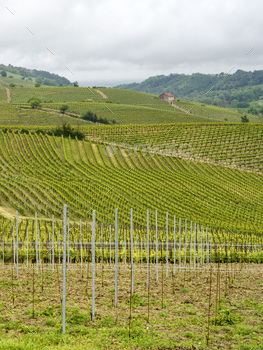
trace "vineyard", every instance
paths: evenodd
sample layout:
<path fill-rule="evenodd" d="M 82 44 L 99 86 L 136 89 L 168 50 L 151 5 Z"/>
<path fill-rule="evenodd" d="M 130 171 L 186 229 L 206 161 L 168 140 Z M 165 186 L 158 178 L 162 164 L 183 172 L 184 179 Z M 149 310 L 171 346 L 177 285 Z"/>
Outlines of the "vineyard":
<path fill-rule="evenodd" d="M 11 101 L 7 102 L 6 88 L 0 88 L 0 349 L 182 349 L 219 349 L 262 350 L 263 338 L 262 270 L 263 256 L 263 125 L 256 117 L 249 123 L 238 123 L 240 115 L 232 110 L 185 101 L 176 100 L 174 106 L 159 100 L 157 96 L 133 91 L 105 88 L 42 87 L 38 88 L 11 88 Z M 117 122 L 117 125 L 100 125 L 83 120 L 80 116 L 88 110 Z M 71 123 L 71 130 L 81 133 L 81 140 L 70 134 L 54 135 L 61 123 Z M 31 109 L 27 101 L 34 96 L 43 100 L 41 109 Z M 62 102 L 70 107 L 65 114 L 58 112 Z"/>
<path fill-rule="evenodd" d="M 71 222 L 64 212 L 63 227 L 53 220 L 39 222 L 37 213 L 32 224 L 24 226 L 18 214 L 13 222 L 11 242 L 2 242 L 0 278 L 2 285 L 0 331 L 12 335 L 5 340 L 6 347 L 16 347 L 19 340 L 20 348 L 38 349 L 44 346 L 55 349 L 58 345 L 68 348 L 86 349 L 88 343 L 93 348 L 155 348 L 183 346 L 186 350 L 197 345 L 201 348 L 225 348 L 226 342 L 242 350 L 246 344 L 261 350 L 262 340 L 262 275 L 259 263 L 263 262 L 263 249 L 262 238 L 250 237 L 250 244 L 244 236 L 242 241 L 229 244 L 228 238 L 215 243 L 214 234 L 195 223 L 173 217 L 174 225 L 170 228 L 167 212 L 165 227 L 159 225 L 159 214 L 155 211 L 155 227 L 150 226 L 150 212 L 145 213 L 145 228 L 136 228 L 133 222 L 133 210 L 130 211 L 130 225 L 120 226 L 118 219 L 119 211 L 115 208 L 115 220 L 111 226 L 96 222 L 96 213 L 93 209 L 92 225 Z M 67 333 L 66 346 L 62 338 Z M 229 333 L 236 335 L 233 339 L 229 337 Z M 79 343 L 73 345 L 73 339 Z"/>
<path fill-rule="evenodd" d="M 208 123 L 212 121 L 217 122 L 240 122 L 242 114 L 236 111 L 224 108 L 195 103 L 183 100 L 178 100 L 172 105 L 164 101 L 159 100 L 158 96 L 141 92 L 132 91 L 108 88 L 42 87 L 35 88 L 29 87 L 14 87 L 9 89 L 11 99 L 10 103 L 6 103 L 7 101 L 6 88 L 0 86 L 0 125 L 57 125 L 61 123 L 66 122 L 76 125 L 85 124 L 80 118 L 88 109 L 102 118 L 106 118 L 110 121 L 114 120 L 117 124 L 151 124 L 182 123 Z M 39 98 L 42 102 L 42 108 L 38 110 L 30 110 L 28 102 L 32 97 Z M 65 115 L 61 115 L 59 109 L 65 102 L 69 108 Z M 249 117 L 250 122 L 258 123 L 263 121 L 259 118 L 251 115 Z"/>
<path fill-rule="evenodd" d="M 162 223 L 166 211 L 196 222 L 201 222 L 212 228 L 248 233 L 260 233 L 262 225 L 262 175 L 204 163 L 191 161 L 174 156 L 166 156 L 143 149 L 134 150 L 116 145 L 98 143 L 90 141 L 81 141 L 35 133 L 0 132 L 1 206 L 14 214 L 17 209 L 22 215 L 31 217 L 36 211 L 46 217 L 53 214 L 59 219 L 63 203 L 67 203 L 71 218 L 91 219 L 91 209 L 96 209 L 100 222 L 109 223 L 113 220 L 114 208 L 118 207 L 123 214 L 131 208 L 134 208 L 134 221 L 138 226 L 144 223 L 144 211 L 147 209 L 160 211 Z M 121 223 L 126 224 L 125 216 L 120 216 Z M 185 159 L 189 150 L 182 149 L 180 153 L 185 153 Z M 244 160 L 249 164 L 250 157 L 246 158 L 244 152 Z M 90 132 L 94 132 L 93 126 L 89 128 Z M 255 142 L 256 147 L 263 146 Z M 252 143 L 251 149 L 256 151 Z"/>

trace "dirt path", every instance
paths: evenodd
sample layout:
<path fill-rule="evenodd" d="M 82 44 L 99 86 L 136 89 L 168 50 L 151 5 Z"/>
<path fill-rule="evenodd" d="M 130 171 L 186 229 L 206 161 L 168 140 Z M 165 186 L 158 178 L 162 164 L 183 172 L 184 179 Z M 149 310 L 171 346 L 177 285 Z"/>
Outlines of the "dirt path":
<path fill-rule="evenodd" d="M 11 101 L 11 94 L 9 88 L 6 88 L 7 102 L 8 103 L 12 102 Z"/>
<path fill-rule="evenodd" d="M 97 89 L 94 90 L 101 95 L 104 99 L 108 99 L 108 96 L 101 91 Z"/>
<path fill-rule="evenodd" d="M 188 110 L 181 107 L 174 102 L 173 101 L 172 106 L 173 106 L 178 109 L 182 111 L 188 113 L 186 114 L 191 114 L 191 110 Z"/>

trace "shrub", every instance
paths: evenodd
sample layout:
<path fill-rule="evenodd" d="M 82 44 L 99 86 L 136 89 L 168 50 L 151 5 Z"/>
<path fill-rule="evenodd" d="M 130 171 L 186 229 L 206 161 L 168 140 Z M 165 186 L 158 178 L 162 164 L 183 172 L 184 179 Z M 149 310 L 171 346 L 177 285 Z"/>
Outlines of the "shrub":
<path fill-rule="evenodd" d="M 67 137 L 77 138 L 78 140 L 82 140 L 85 138 L 85 134 L 79 130 L 72 128 L 70 124 L 63 124 L 62 127 L 58 127 L 55 129 L 53 134 L 56 136 L 60 136 Z"/>
<path fill-rule="evenodd" d="M 63 104 L 62 106 L 61 104 L 60 111 L 63 115 L 64 114 L 66 110 L 67 111 L 69 108 L 69 106 L 65 104 Z"/>
<path fill-rule="evenodd" d="M 0 72 L 0 73 L 2 77 L 7 77 L 7 72 L 3 70 Z"/>
<path fill-rule="evenodd" d="M 246 115 L 242 116 L 241 115 L 241 120 L 244 124 L 245 123 L 249 122 L 249 120 Z"/>
<path fill-rule="evenodd" d="M 33 97 L 29 99 L 28 102 L 31 106 L 32 109 L 39 108 L 41 108 L 42 104 L 42 103 L 41 99 L 40 99 L 36 97 Z"/>

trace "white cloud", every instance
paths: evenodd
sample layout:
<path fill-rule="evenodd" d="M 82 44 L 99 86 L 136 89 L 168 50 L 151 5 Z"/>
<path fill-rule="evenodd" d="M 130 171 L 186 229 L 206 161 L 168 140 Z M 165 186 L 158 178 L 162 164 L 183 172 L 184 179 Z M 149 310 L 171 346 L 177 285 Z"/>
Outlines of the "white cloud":
<path fill-rule="evenodd" d="M 74 2 L 67 0 L 26 1 L 11 0 L 0 5 L 0 29 L 1 33 L 0 44 L 0 62 L 46 70 L 64 75 L 71 80 L 86 81 L 123 81 L 136 81 L 158 74 L 204 72 L 226 72 L 233 67 L 247 70 L 262 69 L 263 52 L 261 42 L 263 27 L 261 16 L 263 5 L 260 0 L 233 0 L 229 2 L 203 0 L 182 2 L 177 0 L 167 0 L 163 2 L 152 0 L 104 0 L 90 1 L 78 0 Z M 255 48 L 247 55 L 245 53 L 253 47 Z M 47 47 L 53 52 L 54 56 L 45 48 Z M 74 77 L 66 68 L 74 72 Z M 14 16 L 6 9 L 13 11 Z M 30 34 L 30 29 L 35 35 Z"/>

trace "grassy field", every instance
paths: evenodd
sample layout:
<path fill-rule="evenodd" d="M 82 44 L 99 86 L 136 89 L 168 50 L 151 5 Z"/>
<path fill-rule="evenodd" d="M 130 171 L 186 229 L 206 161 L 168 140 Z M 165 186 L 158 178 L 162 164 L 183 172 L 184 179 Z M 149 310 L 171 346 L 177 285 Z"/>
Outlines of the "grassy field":
<path fill-rule="evenodd" d="M 27 87 L 34 87 L 36 82 L 36 78 L 31 78 L 32 80 L 27 79 L 29 78 L 22 79 L 22 78 L 20 75 L 12 73 L 7 72 L 7 77 L 0 77 L 0 85 L 10 86 L 8 85 L 13 84 L 20 87 L 22 86 Z"/>

